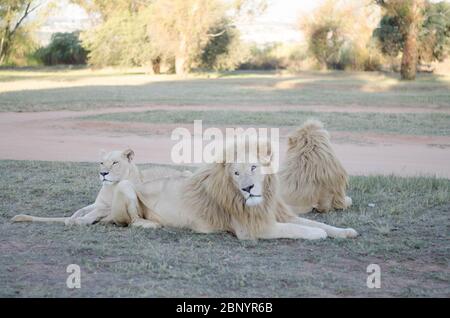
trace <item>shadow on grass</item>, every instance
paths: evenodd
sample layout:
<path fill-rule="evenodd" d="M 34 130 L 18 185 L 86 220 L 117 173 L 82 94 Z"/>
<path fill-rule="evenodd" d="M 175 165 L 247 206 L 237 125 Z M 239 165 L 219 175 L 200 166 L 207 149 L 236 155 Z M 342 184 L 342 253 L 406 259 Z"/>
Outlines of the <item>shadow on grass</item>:
<path fill-rule="evenodd" d="M 297 75 L 281 76 L 271 73 L 237 73 L 223 74 L 220 78 L 193 78 L 172 80 L 168 77 L 161 81 L 154 81 L 156 77 L 150 77 L 147 83 L 132 85 L 88 85 L 76 87 L 24 90 L 0 93 L 0 111 L 34 111 L 67 109 L 76 110 L 92 109 L 108 107 L 123 107 L 153 105 L 171 105 L 175 106 L 194 105 L 226 106 L 231 105 L 254 106 L 340 106 L 344 108 L 347 106 L 414 107 L 450 109 L 450 88 L 447 82 L 438 76 L 426 75 L 420 76 L 416 82 L 402 82 L 395 79 L 393 75 L 378 73 L 358 73 L 332 72 L 322 73 L 307 72 Z M 118 74 L 105 74 L 100 76 L 116 76 Z M 79 77 L 92 77 L 84 74 Z"/>

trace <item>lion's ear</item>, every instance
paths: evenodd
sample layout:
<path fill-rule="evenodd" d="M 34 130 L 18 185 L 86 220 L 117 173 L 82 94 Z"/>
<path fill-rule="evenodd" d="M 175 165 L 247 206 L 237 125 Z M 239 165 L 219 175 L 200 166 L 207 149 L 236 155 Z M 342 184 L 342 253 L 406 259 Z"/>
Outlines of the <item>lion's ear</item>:
<path fill-rule="evenodd" d="M 104 149 L 100 149 L 99 151 L 99 155 L 101 159 L 105 157 L 107 153 L 108 152 Z"/>
<path fill-rule="evenodd" d="M 135 155 L 133 150 L 131 149 L 127 149 L 123 151 L 122 155 L 130 162 L 133 160 L 134 156 Z"/>
<path fill-rule="evenodd" d="M 261 156 L 260 163 L 263 165 L 270 165 L 273 159 L 273 154 L 274 153 L 270 152 L 267 154 L 263 154 L 265 155 Z"/>

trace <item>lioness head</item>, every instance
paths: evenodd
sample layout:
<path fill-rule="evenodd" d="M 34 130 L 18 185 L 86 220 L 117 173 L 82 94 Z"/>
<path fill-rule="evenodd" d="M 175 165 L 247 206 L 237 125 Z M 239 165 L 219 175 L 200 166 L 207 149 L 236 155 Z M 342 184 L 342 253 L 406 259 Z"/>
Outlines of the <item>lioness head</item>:
<path fill-rule="evenodd" d="M 121 151 L 101 152 L 100 171 L 100 179 L 103 184 L 113 184 L 125 179 L 128 175 L 130 171 L 131 163 L 134 157 L 134 151 L 130 149 L 126 149 L 128 150 Z"/>
<path fill-rule="evenodd" d="M 227 169 L 233 180 L 235 185 L 243 197 L 244 201 L 247 206 L 254 206 L 259 204 L 263 202 L 264 175 L 261 172 L 261 168 L 260 164 L 256 163 L 251 164 L 249 163 L 232 163 L 227 165 Z"/>

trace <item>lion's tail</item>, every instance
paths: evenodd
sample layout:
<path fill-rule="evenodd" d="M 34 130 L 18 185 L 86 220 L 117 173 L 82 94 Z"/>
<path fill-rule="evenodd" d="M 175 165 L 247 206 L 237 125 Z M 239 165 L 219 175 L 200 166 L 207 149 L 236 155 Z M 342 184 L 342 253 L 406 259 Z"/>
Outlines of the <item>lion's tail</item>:
<path fill-rule="evenodd" d="M 10 220 L 13 222 L 34 222 L 53 223 L 65 223 L 66 219 L 69 219 L 66 217 L 53 217 L 55 218 L 47 217 L 38 217 L 22 214 L 20 214 L 15 216 Z"/>

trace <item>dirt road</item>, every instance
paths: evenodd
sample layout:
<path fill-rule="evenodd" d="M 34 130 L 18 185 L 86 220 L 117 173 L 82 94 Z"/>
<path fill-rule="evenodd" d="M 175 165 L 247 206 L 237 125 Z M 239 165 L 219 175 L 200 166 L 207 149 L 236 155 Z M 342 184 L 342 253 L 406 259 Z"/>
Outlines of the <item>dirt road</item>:
<path fill-rule="evenodd" d="M 138 124 L 78 121 L 76 117 L 115 111 L 141 111 L 152 109 L 152 107 L 141 107 L 137 109 L 104 109 L 100 111 L 75 112 L 65 111 L 30 113 L 0 113 L 0 159 L 67 161 L 97 161 L 99 149 L 121 149 L 129 146 L 135 150 L 137 163 L 173 163 L 170 157 L 171 148 L 176 142 L 170 140 L 170 133 L 177 125 L 155 124 Z M 333 132 L 332 138 L 337 154 L 351 175 L 392 174 L 404 176 L 433 175 L 450 179 L 450 136 L 398 136 L 362 133 Z M 281 129 L 281 160 L 285 149 L 285 137 L 290 129 Z M 201 107 L 191 107 L 197 109 Z"/>

